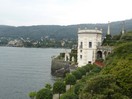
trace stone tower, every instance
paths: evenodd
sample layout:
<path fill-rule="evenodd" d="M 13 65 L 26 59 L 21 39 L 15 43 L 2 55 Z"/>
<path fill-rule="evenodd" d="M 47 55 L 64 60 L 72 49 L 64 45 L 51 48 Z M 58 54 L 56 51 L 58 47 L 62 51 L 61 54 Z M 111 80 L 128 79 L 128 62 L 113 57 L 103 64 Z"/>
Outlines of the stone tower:
<path fill-rule="evenodd" d="M 79 67 L 83 66 L 87 64 L 93 64 L 95 62 L 96 58 L 96 51 L 98 46 L 101 46 L 102 38 L 102 30 L 98 30 L 97 28 L 92 30 L 90 29 L 84 28 L 86 29 L 78 29 L 78 46 L 77 59 L 78 65 Z"/>
<path fill-rule="evenodd" d="M 125 22 L 123 20 L 122 27 L 122 33 L 121 31 L 122 35 L 125 33 Z"/>
<path fill-rule="evenodd" d="M 107 35 L 111 35 L 110 30 L 110 22 L 108 20 L 108 24 Z"/>

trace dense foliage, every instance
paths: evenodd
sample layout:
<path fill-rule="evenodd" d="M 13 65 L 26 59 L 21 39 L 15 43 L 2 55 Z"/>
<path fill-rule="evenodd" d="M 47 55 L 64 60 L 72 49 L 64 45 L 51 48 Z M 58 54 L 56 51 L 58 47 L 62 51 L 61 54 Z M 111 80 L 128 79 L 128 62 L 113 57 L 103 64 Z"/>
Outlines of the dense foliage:
<path fill-rule="evenodd" d="M 116 47 L 111 55 L 108 57 L 107 58 L 105 62 L 106 66 L 98 75 L 99 76 L 93 76 L 92 78 L 88 79 L 87 80 L 87 84 L 86 84 L 84 89 L 80 93 L 79 95 L 80 99 L 97 99 L 95 98 L 104 99 L 130 99 L 131 96 L 132 98 L 132 74 L 132 42 L 128 42 L 117 46 Z"/>
<path fill-rule="evenodd" d="M 79 94 L 82 90 L 84 86 L 84 83 L 77 83 L 74 87 L 74 92 L 76 95 L 80 95 Z"/>
<path fill-rule="evenodd" d="M 71 74 L 67 74 L 65 78 L 65 81 L 67 85 L 70 85 L 70 89 L 72 84 L 73 86 L 76 82 L 76 77 L 75 76 Z"/>
<path fill-rule="evenodd" d="M 106 63 L 106 67 L 102 70 L 102 74 L 112 74 L 116 76 L 118 87 L 119 85 L 122 89 L 122 94 L 124 94 L 132 97 L 132 74 L 131 76 L 132 72 L 132 41 L 131 43 L 127 43 L 119 45 L 116 49 L 115 47 L 114 53 L 110 55 L 107 59 Z"/>
<path fill-rule="evenodd" d="M 29 95 L 30 99 L 35 99 L 37 93 L 35 92 L 30 92 Z"/>
<path fill-rule="evenodd" d="M 64 93 L 65 91 L 66 93 L 66 86 L 64 82 L 62 81 L 64 80 L 60 80 L 56 81 L 53 85 L 53 93 L 58 93 L 59 95 L 59 99 L 60 99 L 60 94 Z"/>
<path fill-rule="evenodd" d="M 78 68 L 77 70 L 81 72 L 82 75 L 85 75 L 87 71 L 83 68 Z"/>
<path fill-rule="evenodd" d="M 76 70 L 77 71 L 73 71 L 72 73 L 76 78 L 77 79 L 81 79 L 82 77 L 82 76 L 81 72 Z"/>
<path fill-rule="evenodd" d="M 123 41 L 132 41 L 132 31 L 128 31 L 130 32 L 124 34 L 121 38 Z"/>
<path fill-rule="evenodd" d="M 73 93 L 68 93 L 70 94 L 66 94 L 61 97 L 61 99 L 78 99 L 78 96 L 77 95 Z"/>
<path fill-rule="evenodd" d="M 128 31 L 130 32 L 125 32 L 124 34 L 114 35 L 115 36 L 107 35 L 106 36 L 106 37 L 103 41 L 102 45 L 105 46 L 109 46 L 107 45 L 112 46 L 118 46 L 118 44 L 126 43 L 127 42 L 131 42 L 132 40 L 132 31 Z"/>
<path fill-rule="evenodd" d="M 94 77 L 90 79 L 89 79 L 86 85 L 86 86 L 80 94 L 80 98 L 85 99 L 88 97 L 89 99 L 93 99 L 97 98 L 101 99 L 99 98 L 104 99 L 117 99 L 116 94 L 119 94 L 121 89 L 121 88 L 116 85 L 116 80 L 114 76 L 112 75 L 99 75 Z M 122 95 L 121 95 L 120 97 L 127 97 Z"/>
<path fill-rule="evenodd" d="M 36 99 L 52 99 L 53 95 L 52 91 L 48 89 L 44 88 L 42 89 L 37 92 Z"/>

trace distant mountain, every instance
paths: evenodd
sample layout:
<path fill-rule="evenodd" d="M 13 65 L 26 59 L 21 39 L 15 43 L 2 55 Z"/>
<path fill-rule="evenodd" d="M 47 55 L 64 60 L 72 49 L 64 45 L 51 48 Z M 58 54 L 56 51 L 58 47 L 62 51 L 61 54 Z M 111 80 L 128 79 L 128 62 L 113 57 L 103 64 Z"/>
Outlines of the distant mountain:
<path fill-rule="evenodd" d="M 28 26 L 20 26 L 16 27 L 12 26 L 0 25 L 0 37 L 5 37 L 18 38 L 22 38 L 20 37 L 24 38 L 39 39 L 43 37 L 46 37 L 58 39 L 66 39 L 64 38 L 73 39 L 77 39 L 77 34 L 78 28 L 84 29 L 86 27 L 89 29 L 94 29 L 96 27 L 99 29 L 103 29 L 103 35 L 105 35 L 107 31 L 107 25 L 109 24 L 80 24 L 76 25 L 70 25 L 66 26 L 54 25 L 44 25 Z M 112 35 L 119 34 L 121 31 L 123 25 L 123 21 L 119 21 L 117 22 L 111 22 L 110 25 L 111 33 Z M 125 24 L 124 24 L 126 32 L 127 31 L 132 31 L 132 19 L 128 20 L 125 20 Z"/>

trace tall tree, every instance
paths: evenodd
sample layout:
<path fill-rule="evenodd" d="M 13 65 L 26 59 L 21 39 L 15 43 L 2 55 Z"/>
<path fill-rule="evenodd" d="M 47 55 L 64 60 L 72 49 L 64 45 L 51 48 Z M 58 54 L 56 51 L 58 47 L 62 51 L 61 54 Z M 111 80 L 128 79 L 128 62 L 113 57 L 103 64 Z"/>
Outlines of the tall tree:
<path fill-rule="evenodd" d="M 52 88 L 51 84 L 47 83 L 45 86 L 45 88 L 49 89 L 50 91 Z"/>
<path fill-rule="evenodd" d="M 67 85 L 68 83 L 70 85 L 70 89 L 71 89 L 71 85 L 74 85 L 76 82 L 76 77 L 75 76 L 71 74 L 67 74 L 65 80 Z"/>
<path fill-rule="evenodd" d="M 37 92 L 36 99 L 52 99 L 53 95 L 52 91 L 46 88 L 44 88 L 42 89 Z"/>
<path fill-rule="evenodd" d="M 64 80 L 59 80 L 55 82 L 53 86 L 53 93 L 55 93 L 59 94 L 59 99 L 60 99 L 60 94 L 64 93 L 65 91 L 66 93 L 66 86 L 64 82 L 62 81 Z"/>
<path fill-rule="evenodd" d="M 77 80 L 82 78 L 82 73 L 80 71 L 76 70 L 77 71 L 73 71 L 72 73 L 76 78 Z"/>

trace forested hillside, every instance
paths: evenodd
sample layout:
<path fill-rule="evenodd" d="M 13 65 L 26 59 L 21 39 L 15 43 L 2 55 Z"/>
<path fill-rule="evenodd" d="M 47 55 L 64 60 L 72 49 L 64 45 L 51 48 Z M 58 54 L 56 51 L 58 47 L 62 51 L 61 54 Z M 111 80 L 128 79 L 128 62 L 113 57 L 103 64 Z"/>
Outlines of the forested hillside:
<path fill-rule="evenodd" d="M 86 27 L 89 29 L 94 29 L 96 27 L 100 29 L 103 29 L 103 35 L 105 35 L 107 31 L 107 24 L 79 24 L 77 25 L 60 26 L 58 25 L 45 25 L 29 26 L 20 26 L 16 27 L 12 26 L 8 26 L 0 25 L 0 37 L 4 37 L 19 38 L 23 38 L 38 39 L 47 37 L 56 39 L 60 40 L 58 39 L 77 39 L 77 32 L 78 28 L 84 29 Z M 114 34 L 119 34 L 121 31 L 123 24 L 122 24 L 123 22 L 121 21 L 117 21 L 119 22 L 111 22 L 110 26 L 111 28 L 111 33 Z M 125 25 L 125 30 L 128 31 L 132 30 L 132 19 L 128 20 L 125 20 L 124 27 Z"/>
<path fill-rule="evenodd" d="M 61 98 L 62 99 L 66 99 L 66 97 L 72 97 L 72 99 L 131 99 L 132 95 L 132 56 L 132 40 L 129 39 L 132 38 L 132 32 L 127 32 L 129 33 L 124 34 L 121 39 L 116 42 L 117 44 L 114 45 L 114 49 L 112 53 L 108 56 L 104 62 L 105 63 L 105 67 L 100 70 L 99 69 L 98 67 L 95 67 L 89 71 L 85 77 L 84 77 L 73 86 L 72 90 L 69 91 L 64 94 Z M 90 65 L 87 66 L 90 67 Z"/>

